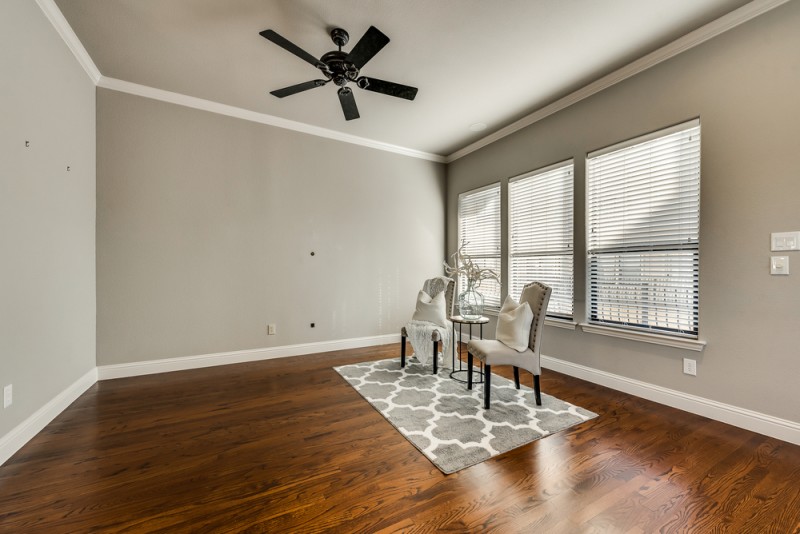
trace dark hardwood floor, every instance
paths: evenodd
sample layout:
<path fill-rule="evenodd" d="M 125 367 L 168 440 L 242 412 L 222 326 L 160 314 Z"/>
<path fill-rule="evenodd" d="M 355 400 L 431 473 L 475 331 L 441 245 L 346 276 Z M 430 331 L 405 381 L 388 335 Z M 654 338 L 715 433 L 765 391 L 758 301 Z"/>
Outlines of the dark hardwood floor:
<path fill-rule="evenodd" d="M 443 475 L 330 367 L 335 365 L 399 356 L 399 347 L 394 345 L 98 382 L 0 469 L 0 532 L 26 533 L 95 532 L 541 532 L 550 534 L 581 532 L 665 532 L 800 533 L 800 447 L 545 370 L 542 377 L 543 391 L 598 413 L 600 417 L 451 475 Z"/>

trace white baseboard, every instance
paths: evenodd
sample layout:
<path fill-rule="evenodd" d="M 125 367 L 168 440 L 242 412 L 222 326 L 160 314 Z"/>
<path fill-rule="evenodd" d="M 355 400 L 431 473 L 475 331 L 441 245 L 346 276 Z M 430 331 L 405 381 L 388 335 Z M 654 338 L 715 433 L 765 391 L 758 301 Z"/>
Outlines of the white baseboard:
<path fill-rule="evenodd" d="M 104 380 L 136 376 L 175 371 L 195 369 L 214 366 L 255 361 L 348 349 L 395 343 L 400 343 L 400 333 L 383 335 L 291 345 L 191 356 L 180 357 L 156 360 L 98 366 L 98 380 Z"/>
<path fill-rule="evenodd" d="M 40 409 L 4 436 L 0 437 L 0 466 L 4 463 L 90 387 L 99 380 L 103 380 L 206 367 L 341 350 L 395 343 L 400 343 L 400 333 L 311 343 L 219 353 L 95 367 L 60 393 Z"/>
<path fill-rule="evenodd" d="M 682 392 L 655 385 L 543 355 L 541 361 L 543 367 L 571 376 L 682 410 L 795 444 L 800 445 L 800 423 L 776 417 Z"/>
<path fill-rule="evenodd" d="M 90 387 L 97 382 L 97 367 L 92 369 L 52 399 L 46 404 L 4 436 L 0 437 L 0 465 L 4 464 L 7 460 L 43 429 L 64 410 Z"/>
<path fill-rule="evenodd" d="M 104 366 L 93 368 L 6 435 L 0 438 L 0 466 L 23 446 L 98 380 L 109 379 L 246 362 L 395 343 L 400 341 L 399 333 L 384 335 L 238 351 Z M 656 402 L 789 442 L 800 445 L 800 423 L 795 422 L 632 379 L 543 355 L 542 364 L 545 368 Z"/>

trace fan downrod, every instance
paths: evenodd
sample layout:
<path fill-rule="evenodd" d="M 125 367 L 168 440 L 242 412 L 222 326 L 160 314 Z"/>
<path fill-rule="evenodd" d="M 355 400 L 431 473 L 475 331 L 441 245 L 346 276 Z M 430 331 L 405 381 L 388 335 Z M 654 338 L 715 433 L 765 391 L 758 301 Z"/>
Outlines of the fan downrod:
<path fill-rule="evenodd" d="M 330 51 L 323 55 L 320 60 L 325 66 L 321 69 L 324 75 L 336 85 L 343 88 L 347 83 L 356 81 L 360 70 L 353 63 L 350 59 L 349 55 L 341 50 L 342 46 L 346 45 L 349 40 L 349 35 L 347 31 L 341 28 L 334 28 L 330 33 L 332 40 L 339 50 Z"/>

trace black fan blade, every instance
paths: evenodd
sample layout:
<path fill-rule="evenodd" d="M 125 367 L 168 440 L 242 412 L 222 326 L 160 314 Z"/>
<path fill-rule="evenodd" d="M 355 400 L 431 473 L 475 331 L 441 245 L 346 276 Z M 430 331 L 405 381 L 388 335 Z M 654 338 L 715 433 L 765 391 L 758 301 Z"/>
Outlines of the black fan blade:
<path fill-rule="evenodd" d="M 340 101 L 345 118 L 349 121 L 360 117 L 353 93 L 351 89 L 346 87 L 341 87 L 338 91 Z"/>
<path fill-rule="evenodd" d="M 272 30 L 268 29 L 260 32 L 260 35 L 314 66 L 318 68 L 325 65 L 321 61 Z"/>
<path fill-rule="evenodd" d="M 409 100 L 414 100 L 418 90 L 417 88 L 374 78 L 360 77 L 356 83 L 360 88 L 392 96 Z"/>
<path fill-rule="evenodd" d="M 314 80 L 305 82 L 291 86 L 269 92 L 273 95 L 279 98 L 283 98 L 304 91 L 318 87 L 324 86 L 327 82 L 326 80 Z"/>
<path fill-rule="evenodd" d="M 358 68 L 361 68 L 385 46 L 389 43 L 390 39 L 374 26 L 372 25 L 353 48 L 349 54 L 350 61 Z"/>

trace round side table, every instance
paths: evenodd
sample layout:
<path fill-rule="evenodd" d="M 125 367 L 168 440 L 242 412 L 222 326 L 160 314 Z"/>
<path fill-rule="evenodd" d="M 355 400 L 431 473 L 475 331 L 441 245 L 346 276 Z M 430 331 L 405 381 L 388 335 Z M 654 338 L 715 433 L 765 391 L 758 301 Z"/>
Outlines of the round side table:
<path fill-rule="evenodd" d="M 457 370 L 455 366 L 456 358 L 456 346 L 461 338 L 464 325 L 468 325 L 470 340 L 472 337 L 472 326 L 477 324 L 480 328 L 480 338 L 483 339 L 483 325 L 489 323 L 489 318 L 484 316 L 479 317 L 475 319 L 469 319 L 458 315 L 450 317 L 453 326 L 452 337 L 452 370 L 449 376 L 455 380 L 463 383 L 467 383 L 466 377 L 468 370 L 465 363 L 461 358 L 461 348 L 459 343 L 458 354 L 458 359 L 459 365 Z M 477 371 L 477 379 L 473 379 L 474 383 L 483 383 L 483 364 L 481 361 L 480 366 L 480 371 Z M 456 325 L 458 325 L 459 336 L 456 338 L 455 333 L 456 329 Z M 464 378 L 459 377 L 460 374 L 464 374 Z M 473 378 L 476 372 L 474 370 Z"/>

